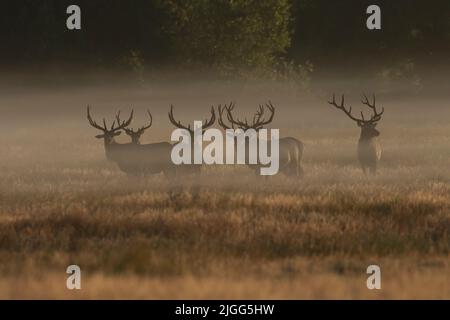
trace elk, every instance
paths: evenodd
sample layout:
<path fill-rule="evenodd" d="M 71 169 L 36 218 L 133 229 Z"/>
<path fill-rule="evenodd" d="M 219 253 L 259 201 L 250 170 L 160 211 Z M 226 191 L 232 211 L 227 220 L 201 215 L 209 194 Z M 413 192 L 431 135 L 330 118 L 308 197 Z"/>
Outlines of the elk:
<path fill-rule="evenodd" d="M 141 126 L 141 127 L 135 130 L 135 129 L 129 127 L 125 127 L 124 130 L 127 135 L 131 138 L 133 144 L 141 144 L 140 139 L 142 135 L 145 131 L 146 130 L 150 128 L 152 124 L 152 116 L 149 110 L 147 110 L 150 119 L 148 125 Z M 116 115 L 116 119 L 119 123 L 120 119 L 117 115 Z"/>
<path fill-rule="evenodd" d="M 378 142 L 377 137 L 381 134 L 376 128 L 378 121 L 380 121 L 384 111 L 383 107 L 379 113 L 376 107 L 376 99 L 374 94 L 372 104 L 364 93 L 363 98 L 365 99 L 360 101 L 372 110 L 373 114 L 371 115 L 370 119 L 366 120 L 362 111 L 361 112 L 361 118 L 358 118 L 352 115 L 352 107 L 345 109 L 345 98 L 343 94 L 342 96 L 340 105 L 337 104 L 334 93 L 333 98 L 329 103 L 338 109 L 342 111 L 361 128 L 360 136 L 357 147 L 357 152 L 359 163 L 365 175 L 368 171 L 375 176 L 378 163 L 381 157 L 381 147 Z"/>
<path fill-rule="evenodd" d="M 245 132 L 248 130 L 252 129 L 257 132 L 265 126 L 273 121 L 275 112 L 275 108 L 270 101 L 264 105 L 269 110 L 270 114 L 267 120 L 263 118 L 264 112 L 264 106 L 260 104 L 251 124 L 246 119 L 243 121 L 234 118 L 232 111 L 233 112 L 235 105 L 233 102 L 228 105 L 218 106 L 219 115 L 218 122 L 221 127 L 225 130 L 237 127 Z M 295 138 L 290 137 L 279 138 L 279 171 L 289 176 L 294 176 L 301 177 L 304 173 L 301 162 L 302 160 L 304 146 L 302 142 Z M 262 165 L 260 164 L 247 165 L 256 171 L 258 171 Z M 227 121 L 231 124 L 231 127 L 224 122 L 223 115 L 224 111 L 226 112 Z M 246 157 L 248 153 L 246 150 Z"/>
<path fill-rule="evenodd" d="M 131 122 L 133 117 L 133 112 L 132 110 L 128 119 L 124 121 L 119 121 L 120 110 L 112 124 L 108 129 L 105 118 L 103 118 L 103 126 L 99 125 L 92 118 L 90 112 L 90 106 L 87 106 L 87 118 L 91 126 L 103 132 L 103 133 L 95 136 L 96 138 L 104 140 L 104 145 L 106 158 L 114 162 L 118 165 L 120 169 L 126 172 L 128 167 L 127 163 L 129 162 L 129 152 L 133 146 L 129 143 L 123 144 L 115 142 L 115 137 L 121 134 L 121 130 L 128 126 Z"/>
<path fill-rule="evenodd" d="M 170 110 L 168 114 L 169 120 L 176 128 L 184 129 L 188 131 L 190 135 L 191 139 L 191 146 L 195 145 L 194 144 L 194 129 L 192 129 L 190 124 L 186 126 L 181 123 L 180 121 L 176 121 L 173 112 L 173 106 L 172 104 Z M 210 127 L 215 123 L 216 117 L 214 107 L 211 107 L 211 115 L 209 119 L 205 119 L 202 124 L 202 135 L 206 129 Z M 184 164 L 183 167 L 185 173 L 190 173 L 199 174 L 201 165 L 195 164 Z"/>

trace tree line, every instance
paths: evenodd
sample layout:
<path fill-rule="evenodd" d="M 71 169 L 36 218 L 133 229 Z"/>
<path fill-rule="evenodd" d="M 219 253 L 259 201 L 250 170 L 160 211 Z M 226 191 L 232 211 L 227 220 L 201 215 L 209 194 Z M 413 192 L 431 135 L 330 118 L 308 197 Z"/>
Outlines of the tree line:
<path fill-rule="evenodd" d="M 417 66 L 449 59 L 450 45 L 450 2 L 445 0 L 377 1 L 382 10 L 382 31 L 369 31 L 365 25 L 365 9 L 373 1 L 349 0 L 333 1 L 319 0 L 135 0 L 131 2 L 122 0 L 79 0 L 75 1 L 59 0 L 6 0 L 1 12 L 0 33 L 2 41 L 1 60 L 2 66 L 23 66 L 34 64 L 61 63 L 71 65 L 122 67 L 137 67 L 144 65 L 159 67 L 178 66 L 205 68 L 227 74 L 271 71 L 281 66 L 303 64 L 308 61 L 320 70 L 330 66 L 353 67 L 357 64 L 375 67 L 395 61 L 410 60 Z M 70 31 L 65 27 L 66 9 L 70 4 L 80 5 L 82 12 L 82 30 Z"/>

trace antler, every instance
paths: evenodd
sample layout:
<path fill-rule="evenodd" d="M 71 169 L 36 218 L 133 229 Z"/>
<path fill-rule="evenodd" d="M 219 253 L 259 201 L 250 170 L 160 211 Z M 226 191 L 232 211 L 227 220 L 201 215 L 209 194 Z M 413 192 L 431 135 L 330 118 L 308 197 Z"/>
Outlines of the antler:
<path fill-rule="evenodd" d="M 209 127 L 211 127 L 215 122 L 216 118 L 215 111 L 213 106 L 211 106 L 211 116 L 209 120 L 207 119 L 203 122 L 202 127 L 203 131 Z"/>
<path fill-rule="evenodd" d="M 384 111 L 383 107 L 381 113 L 378 113 L 376 109 L 375 102 L 376 102 L 375 95 L 373 95 L 373 102 L 371 105 L 366 95 L 364 94 L 365 101 L 363 100 L 362 99 L 362 103 L 368 106 L 372 109 L 374 113 L 369 120 L 365 120 L 363 112 L 361 110 L 361 118 L 357 118 L 355 117 L 351 114 L 352 108 L 350 106 L 348 110 L 344 107 L 345 101 L 344 95 L 342 95 L 341 103 L 339 106 L 336 102 L 335 98 L 335 94 L 333 94 L 333 100 L 328 104 L 330 104 L 341 110 L 351 119 L 357 122 L 358 124 L 359 125 L 373 123 L 379 121 Z"/>
<path fill-rule="evenodd" d="M 103 118 L 103 127 L 97 124 L 92 118 L 90 112 L 90 107 L 88 104 L 87 109 L 87 117 L 89 122 L 91 126 L 104 132 L 113 132 L 122 129 L 130 124 L 133 117 L 133 111 L 132 111 L 128 120 L 124 121 L 121 123 L 119 118 L 120 112 L 121 111 L 118 112 L 116 116 L 116 120 L 114 120 L 109 130 L 107 126 L 105 118 Z M 115 127 L 116 121 L 117 120 L 118 127 Z"/>
<path fill-rule="evenodd" d="M 241 129 L 244 130 L 248 129 L 250 127 L 247 122 L 247 120 L 244 121 L 246 122 L 241 121 L 238 119 L 234 119 L 232 112 L 232 109 L 227 109 L 227 118 L 228 120 L 232 125 L 234 129 L 234 125 L 235 125 Z"/>
<path fill-rule="evenodd" d="M 362 103 L 366 105 L 373 110 L 373 115 L 372 115 L 370 120 L 364 121 L 367 123 L 371 123 L 376 122 L 380 120 L 382 115 L 384 112 L 384 107 L 382 107 L 382 109 L 380 113 L 377 112 L 376 105 L 376 99 L 374 93 L 373 96 L 373 102 L 371 105 L 370 103 L 366 95 L 367 94 L 363 94 L 365 101 L 361 100 Z M 364 119 L 363 115 L 361 112 L 363 119 Z"/>
<path fill-rule="evenodd" d="M 111 131 L 115 131 L 119 130 L 124 129 L 129 126 L 133 118 L 134 112 L 133 108 L 130 114 L 130 115 L 130 116 L 128 120 L 122 121 L 120 119 L 120 110 L 117 112 L 116 117 L 118 127 L 114 127 L 114 121 L 113 124 L 111 127 Z"/>
<path fill-rule="evenodd" d="M 170 122 L 176 127 L 178 128 L 185 129 L 192 133 L 193 133 L 193 130 L 191 128 L 190 123 L 187 127 L 182 125 L 180 121 L 177 122 L 174 118 L 173 113 L 173 105 L 171 105 L 171 108 L 169 113 L 168 114 Z"/>
<path fill-rule="evenodd" d="M 261 117 L 263 116 L 264 112 L 264 107 L 261 105 L 259 105 L 259 110 L 256 114 L 253 121 L 253 126 L 252 126 L 255 130 L 259 130 L 260 129 L 264 126 L 272 122 L 274 117 L 275 109 L 270 100 L 269 101 L 269 102 L 265 104 L 265 106 L 270 112 L 271 113 L 269 118 L 270 119 L 261 121 Z"/>
<path fill-rule="evenodd" d="M 195 131 L 191 129 L 191 125 L 186 126 L 182 125 L 180 121 L 176 121 L 173 114 L 173 105 L 171 105 L 171 108 L 169 113 L 168 114 L 170 122 L 176 127 L 187 130 L 191 133 L 191 136 L 194 132 Z M 203 132 L 209 127 L 213 125 L 216 119 L 214 107 L 211 107 L 211 117 L 208 121 L 208 119 L 203 120 L 202 129 Z"/>
<path fill-rule="evenodd" d="M 341 103 L 339 106 L 336 102 L 335 98 L 335 94 L 333 94 L 333 100 L 328 102 L 330 104 L 334 106 L 338 109 L 342 110 L 349 118 L 355 121 L 359 124 L 365 122 L 363 115 L 361 119 L 355 117 L 351 114 L 352 110 L 352 109 L 351 105 L 348 110 L 345 107 L 345 97 L 343 94 L 341 98 Z"/>
<path fill-rule="evenodd" d="M 144 131 L 151 127 L 152 123 L 152 116 L 149 110 L 147 108 L 147 112 L 149 116 L 150 120 L 148 124 L 149 125 L 145 125 L 135 130 L 132 128 L 127 128 L 129 127 L 124 128 L 127 134 L 131 135 L 133 134 L 137 134 L 141 135 Z M 120 113 L 118 113 L 116 117 L 117 120 L 120 124 Z"/>
<path fill-rule="evenodd" d="M 268 119 L 266 121 L 265 119 L 261 120 L 264 114 L 264 106 L 260 104 L 258 109 L 253 118 L 252 124 L 249 124 L 246 118 L 242 121 L 238 119 L 234 119 L 232 113 L 232 109 L 227 109 L 227 115 L 229 122 L 235 125 L 244 130 L 253 129 L 257 130 L 261 129 L 265 125 L 270 124 L 273 120 L 275 111 L 275 107 L 272 104 L 270 100 L 269 103 L 266 103 L 265 106 L 271 113 Z"/>
<path fill-rule="evenodd" d="M 91 126 L 93 126 L 95 128 L 105 132 L 108 131 L 106 124 L 106 121 L 104 117 L 103 119 L 103 124 L 104 126 L 102 127 L 95 122 L 92 118 L 90 112 L 90 107 L 88 104 L 87 109 L 87 118 Z"/>
<path fill-rule="evenodd" d="M 218 106 L 219 115 L 218 122 L 221 127 L 226 130 L 226 129 L 234 129 L 234 125 L 235 124 L 231 123 L 231 128 L 227 125 L 225 123 L 223 120 L 223 111 L 226 110 L 227 114 L 233 110 L 235 106 L 236 105 L 232 102 L 229 102 L 231 103 L 227 106 L 225 103 L 223 107 L 220 103 Z"/>

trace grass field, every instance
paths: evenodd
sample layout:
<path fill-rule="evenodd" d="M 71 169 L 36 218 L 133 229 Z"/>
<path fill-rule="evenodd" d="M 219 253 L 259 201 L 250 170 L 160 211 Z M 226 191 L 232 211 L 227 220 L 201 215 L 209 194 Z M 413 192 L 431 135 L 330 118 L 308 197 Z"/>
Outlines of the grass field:
<path fill-rule="evenodd" d="M 383 157 L 378 175 L 373 178 L 364 178 L 356 162 L 355 146 L 359 132 L 343 115 L 324 106 L 295 111 L 300 120 L 285 117 L 279 109 L 281 136 L 295 136 L 305 143 L 304 167 L 306 175 L 302 181 L 279 176 L 263 179 L 244 167 L 204 167 L 201 177 L 169 182 L 163 177 L 129 178 L 105 160 L 102 142 L 93 138 L 96 132 L 88 127 L 82 102 L 65 114 L 63 110 L 47 119 L 49 113 L 32 118 L 19 104 L 17 108 L 4 109 L 14 119 L 1 130 L 0 197 L 0 298 L 267 298 L 299 299 L 305 298 L 450 298 L 450 112 L 434 103 L 425 101 L 429 109 L 392 102 L 380 126 Z M 71 264 L 80 265 L 82 272 L 82 290 L 67 291 L 65 268 Z M 382 273 L 382 290 L 368 290 L 366 268 L 372 264 L 380 265 Z M 165 140 L 170 128 L 163 122 L 149 141 Z M 51 105 L 53 97 L 36 96 Z"/>

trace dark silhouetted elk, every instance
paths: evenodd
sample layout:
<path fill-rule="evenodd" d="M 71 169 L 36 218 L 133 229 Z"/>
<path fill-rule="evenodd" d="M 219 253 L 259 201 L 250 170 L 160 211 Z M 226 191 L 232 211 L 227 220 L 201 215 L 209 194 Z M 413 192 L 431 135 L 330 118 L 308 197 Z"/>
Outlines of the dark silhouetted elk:
<path fill-rule="evenodd" d="M 104 140 L 105 154 L 107 159 L 116 162 L 122 170 L 125 168 L 121 167 L 126 163 L 130 151 L 133 146 L 129 143 L 123 144 L 115 142 L 115 137 L 121 134 L 121 130 L 128 126 L 131 122 L 133 117 L 133 111 L 131 112 L 129 117 L 127 120 L 123 121 L 113 121 L 112 125 L 108 128 L 105 118 L 103 118 L 103 125 L 97 124 L 92 118 L 90 112 L 90 108 L 88 105 L 87 110 L 87 118 L 91 126 L 103 132 L 103 133 L 95 136 L 96 138 Z M 119 116 L 119 112 L 116 117 L 117 119 Z"/>
<path fill-rule="evenodd" d="M 342 96 L 340 105 L 336 104 L 335 95 L 333 95 L 333 100 L 329 102 L 332 105 L 338 109 L 342 110 L 350 119 L 356 122 L 361 129 L 361 132 L 357 148 L 357 154 L 362 169 L 365 174 L 368 170 L 371 174 L 376 174 L 378 163 L 381 157 L 381 147 L 378 142 L 377 137 L 381 134 L 376 128 L 377 124 L 381 119 L 384 109 L 383 107 L 380 113 L 376 108 L 376 100 L 374 94 L 372 103 L 371 104 L 365 94 L 362 103 L 368 106 L 373 112 L 370 119 L 366 120 L 362 111 L 360 119 L 352 115 L 352 108 L 345 109 L 345 99 L 343 94 Z"/>
<path fill-rule="evenodd" d="M 249 123 L 246 118 L 244 121 L 237 119 L 233 116 L 233 111 L 235 107 L 234 103 L 228 104 L 230 105 L 218 106 L 219 116 L 218 123 L 224 130 L 237 128 L 243 130 L 243 135 L 252 128 L 256 133 L 265 126 L 273 121 L 275 112 L 275 108 L 270 101 L 264 106 L 259 104 L 259 107 L 253 118 L 253 122 Z M 279 171 L 287 175 L 300 177 L 303 176 L 302 159 L 304 146 L 302 142 L 295 138 L 290 137 L 279 138 Z M 248 166 L 259 174 L 259 169 L 264 165 L 260 164 L 249 164 Z M 269 111 L 270 115 L 267 119 L 263 118 L 265 108 Z M 231 124 L 231 126 L 225 122 L 223 117 L 224 111 L 226 114 L 227 122 Z M 248 143 L 246 146 L 246 157 L 248 157 Z"/>

